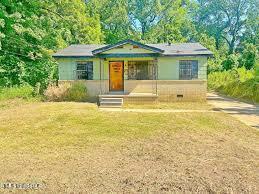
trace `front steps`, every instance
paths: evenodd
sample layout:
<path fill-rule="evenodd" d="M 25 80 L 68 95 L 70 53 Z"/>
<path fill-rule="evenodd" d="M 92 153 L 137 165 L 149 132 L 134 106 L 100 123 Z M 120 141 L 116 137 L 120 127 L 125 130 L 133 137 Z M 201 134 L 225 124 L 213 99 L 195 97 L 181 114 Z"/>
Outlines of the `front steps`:
<path fill-rule="evenodd" d="M 102 108 L 121 108 L 123 105 L 123 103 L 143 104 L 144 103 L 153 103 L 157 102 L 157 100 L 158 96 L 156 94 L 148 93 L 132 93 L 128 94 L 120 93 L 109 93 L 111 94 L 107 94 L 99 95 L 99 107 Z"/>
<path fill-rule="evenodd" d="M 119 97 L 111 96 L 101 97 L 100 95 L 99 100 L 99 104 L 100 108 L 121 108 L 123 105 L 123 97 Z"/>

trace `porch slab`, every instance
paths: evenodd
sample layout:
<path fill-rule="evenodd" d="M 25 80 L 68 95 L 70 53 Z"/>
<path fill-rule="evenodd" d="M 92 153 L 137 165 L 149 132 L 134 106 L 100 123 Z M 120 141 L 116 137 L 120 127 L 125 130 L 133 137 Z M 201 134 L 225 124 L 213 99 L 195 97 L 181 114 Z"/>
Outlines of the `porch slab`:
<path fill-rule="evenodd" d="M 102 99 L 114 99 L 123 98 L 123 103 L 127 104 L 130 103 L 138 103 L 136 104 L 143 103 L 153 103 L 157 102 L 158 96 L 157 94 L 149 93 L 137 93 L 121 94 L 117 94 L 111 93 L 113 94 L 105 94 L 99 95 L 99 100 L 100 102 L 104 100 Z"/>
<path fill-rule="evenodd" d="M 112 93 L 108 94 L 105 94 L 99 95 L 99 98 L 118 98 L 131 97 L 135 98 L 133 97 L 144 97 L 142 98 L 149 97 L 158 97 L 158 95 L 157 94 L 149 93 L 132 93 L 126 94 L 120 93 L 114 94 L 116 93 Z"/>

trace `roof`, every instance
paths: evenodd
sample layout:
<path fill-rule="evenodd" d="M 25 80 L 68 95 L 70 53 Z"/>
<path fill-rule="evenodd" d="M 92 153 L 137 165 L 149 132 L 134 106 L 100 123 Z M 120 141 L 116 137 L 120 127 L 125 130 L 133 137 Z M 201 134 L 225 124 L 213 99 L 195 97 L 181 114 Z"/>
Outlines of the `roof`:
<path fill-rule="evenodd" d="M 166 44 L 144 44 L 140 43 L 130 40 L 126 40 L 117 43 L 113 45 L 98 45 L 94 44 L 84 45 L 72 45 L 64 49 L 59 51 L 52 56 L 55 57 L 61 57 L 59 58 L 66 57 L 93 57 L 98 54 L 100 54 L 103 52 L 114 48 L 125 44 L 131 44 L 136 45 L 142 48 L 153 51 L 155 53 L 157 53 L 162 56 L 197 56 L 202 55 L 209 56 L 213 55 L 213 53 L 199 43 L 190 43 Z"/>
<path fill-rule="evenodd" d="M 107 51 L 120 46 L 127 44 L 135 45 L 141 48 L 152 51 L 156 53 L 163 53 L 164 51 L 164 50 L 154 47 L 156 46 L 151 46 L 144 44 L 128 39 L 126 40 L 124 40 L 119 42 L 115 44 L 105 46 L 101 48 L 93 50 L 92 52 L 94 55 L 97 54 Z"/>

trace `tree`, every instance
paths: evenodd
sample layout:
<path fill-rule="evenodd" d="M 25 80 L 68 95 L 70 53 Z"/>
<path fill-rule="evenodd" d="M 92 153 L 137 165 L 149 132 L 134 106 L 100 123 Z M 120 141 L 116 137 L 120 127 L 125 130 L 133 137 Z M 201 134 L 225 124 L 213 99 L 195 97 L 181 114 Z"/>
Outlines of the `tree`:
<path fill-rule="evenodd" d="M 161 8 L 161 4 L 160 0 L 129 0 L 129 13 L 130 21 L 135 30 L 141 32 L 141 39 L 145 39 L 146 34 L 153 26 L 157 24 L 160 19 Z"/>
<path fill-rule="evenodd" d="M 19 85 L 28 83 L 34 87 L 38 82 L 44 87 L 54 78 L 57 69 L 56 64 L 51 55 L 54 51 L 73 43 L 99 43 L 101 39 L 101 34 L 99 21 L 88 16 L 86 10 L 84 2 L 80 0 L 49 0 L 37 1 L 21 0 L 2 0 L 0 3 L 0 59 L 0 86 L 6 86 Z"/>
<path fill-rule="evenodd" d="M 135 37 L 134 30 L 132 29 L 128 15 L 128 5 L 127 0 L 119 0 L 113 1 L 107 0 L 99 1 L 93 0 L 91 0 L 86 2 L 87 9 L 90 14 L 91 17 L 96 17 L 100 19 L 101 27 L 104 38 L 104 42 L 109 43 L 114 43 L 120 40 L 131 38 Z"/>
<path fill-rule="evenodd" d="M 196 21 L 195 21 L 198 31 L 204 31 L 215 38 L 216 42 L 217 50 L 220 46 L 224 40 L 228 45 L 229 49 L 228 53 L 231 54 L 233 53 L 245 29 L 245 25 L 247 20 L 247 17 L 251 7 L 253 7 L 254 0 L 209 0 L 211 1 L 198 0 L 199 7 L 197 13 Z"/>
<path fill-rule="evenodd" d="M 190 19 L 188 13 L 189 7 L 190 9 L 191 4 L 186 1 L 185 0 L 184 4 L 182 0 L 175 0 L 173 1 L 167 1 L 167 3 L 166 4 L 162 6 L 162 10 L 160 14 L 160 19 L 157 24 L 151 31 L 152 32 L 149 36 L 149 40 L 153 41 L 158 42 L 172 43 L 173 42 L 185 42 L 190 41 L 195 33 L 195 30 L 191 20 Z"/>
<path fill-rule="evenodd" d="M 257 55 L 258 57 L 257 51 L 258 53 L 256 46 L 250 43 L 246 43 L 244 46 L 244 48 L 240 57 L 239 61 L 239 65 L 240 67 L 243 66 L 247 69 L 253 69 L 251 68 L 255 67 L 256 61 Z"/>

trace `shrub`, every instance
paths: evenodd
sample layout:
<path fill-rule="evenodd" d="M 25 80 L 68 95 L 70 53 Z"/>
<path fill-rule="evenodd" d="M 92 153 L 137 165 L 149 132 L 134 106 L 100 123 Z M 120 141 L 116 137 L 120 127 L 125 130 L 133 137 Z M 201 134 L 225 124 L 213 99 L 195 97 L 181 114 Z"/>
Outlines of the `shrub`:
<path fill-rule="evenodd" d="M 222 65 L 224 70 L 228 70 L 232 69 L 237 68 L 239 64 L 238 62 L 239 56 L 236 54 L 232 54 L 228 56 L 222 63 Z"/>
<path fill-rule="evenodd" d="M 239 65 L 240 67 L 244 66 L 247 69 L 251 69 L 255 66 L 256 62 L 256 58 L 258 55 L 257 49 L 255 45 L 251 44 L 250 45 L 249 43 L 244 45 L 244 49 L 241 56 L 240 55 L 239 61 Z"/>
<path fill-rule="evenodd" d="M 0 88 L 0 100 L 4 100 L 17 98 L 28 99 L 33 97 L 34 95 L 34 88 L 29 85 L 25 85 L 21 86 L 17 86 L 9 87 Z"/>
<path fill-rule="evenodd" d="M 44 93 L 45 97 L 46 97 L 47 101 L 57 101 L 55 102 L 64 101 L 71 101 L 82 102 L 87 100 L 87 90 L 86 86 L 82 83 L 78 82 L 71 84 L 66 83 L 62 84 L 57 85 L 59 86 L 53 85 L 49 85 L 47 89 Z"/>
<path fill-rule="evenodd" d="M 71 101 L 82 102 L 87 100 L 87 89 L 85 85 L 85 84 L 79 82 L 75 82 L 77 83 L 72 84 L 68 91 L 66 98 L 66 101 Z"/>
<path fill-rule="evenodd" d="M 259 102 L 259 98 L 258 85 L 256 82 L 255 75 L 255 71 L 253 70 L 247 70 L 243 67 L 244 68 L 235 69 L 227 71 L 219 72 L 214 72 L 208 75 L 208 87 L 215 90 L 223 93 L 227 95 L 235 97 L 253 101 L 254 102 Z"/>
<path fill-rule="evenodd" d="M 64 101 L 67 95 L 68 91 L 68 90 L 70 87 L 70 85 L 68 84 L 59 84 L 59 86 L 54 85 L 50 84 L 52 85 L 49 85 L 47 89 L 45 90 L 44 95 L 45 96 L 47 101 Z"/>

